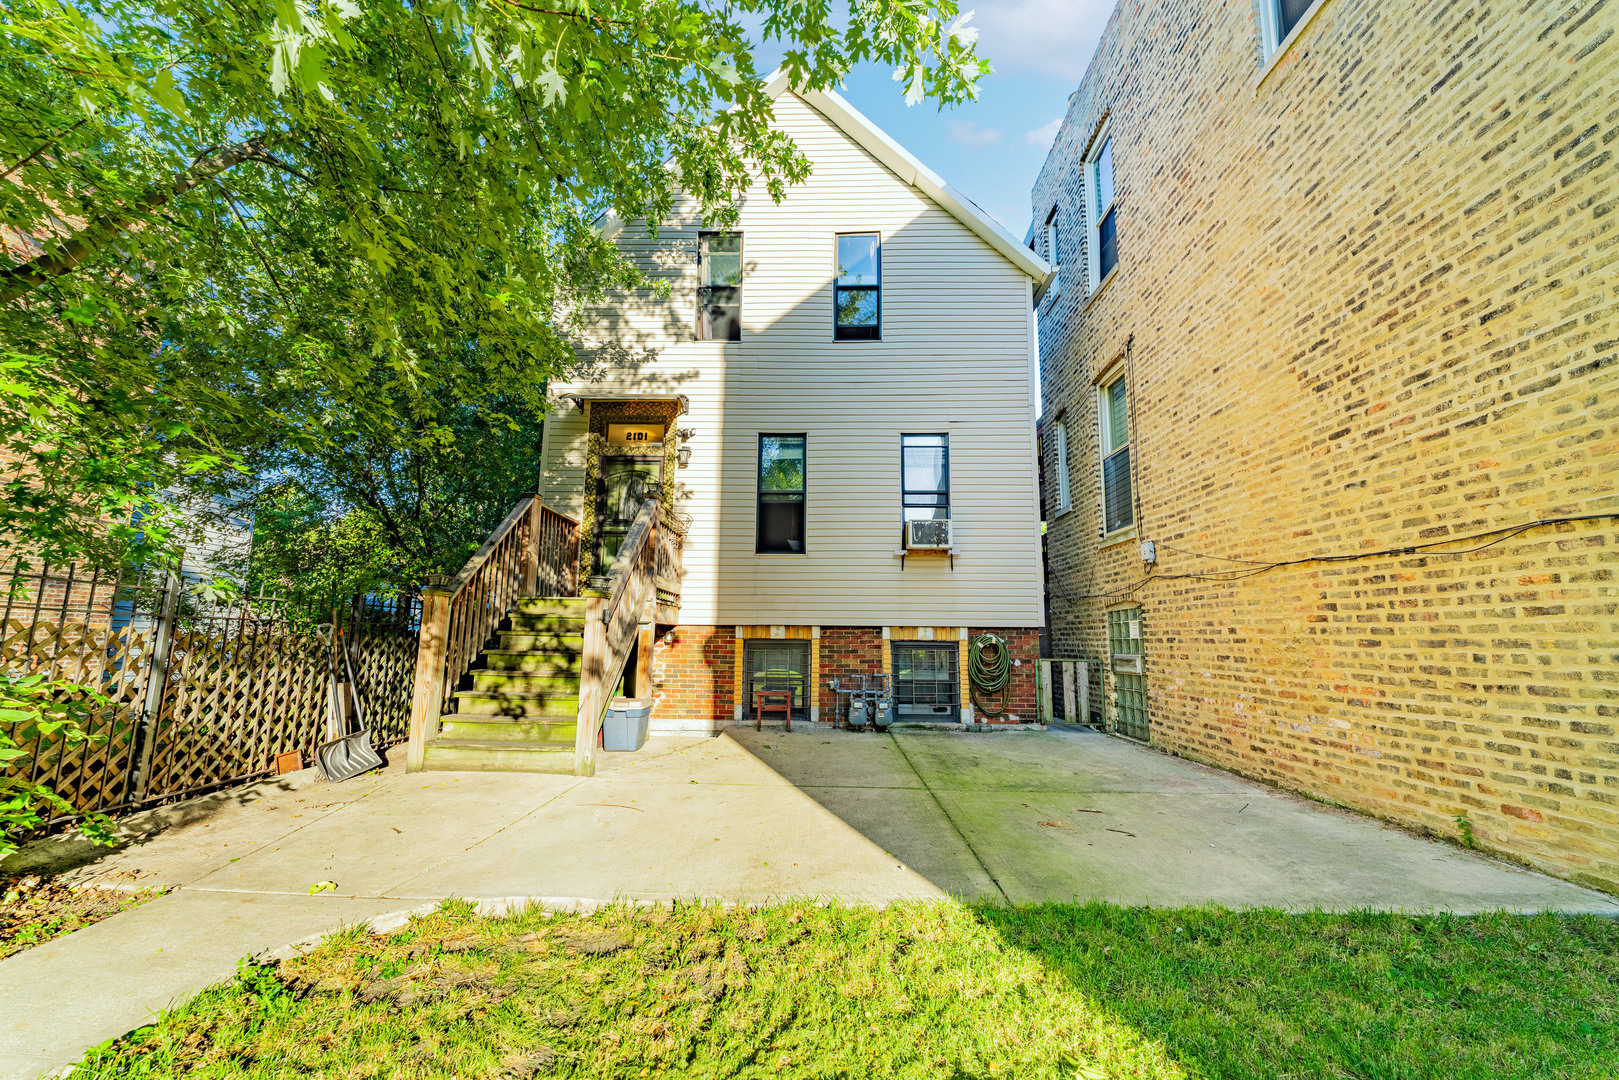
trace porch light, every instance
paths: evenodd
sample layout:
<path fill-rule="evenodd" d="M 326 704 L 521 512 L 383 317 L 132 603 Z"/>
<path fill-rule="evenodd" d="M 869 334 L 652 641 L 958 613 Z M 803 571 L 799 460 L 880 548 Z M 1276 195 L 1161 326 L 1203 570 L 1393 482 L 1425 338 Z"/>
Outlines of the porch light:
<path fill-rule="evenodd" d="M 692 452 L 690 448 L 686 446 L 680 446 L 676 452 L 676 456 L 678 467 L 685 468 L 689 466 Z"/>

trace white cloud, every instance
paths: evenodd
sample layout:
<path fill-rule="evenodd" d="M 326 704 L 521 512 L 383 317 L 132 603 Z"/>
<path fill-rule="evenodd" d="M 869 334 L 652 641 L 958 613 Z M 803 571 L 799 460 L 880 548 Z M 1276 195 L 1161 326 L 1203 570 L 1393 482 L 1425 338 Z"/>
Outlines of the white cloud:
<path fill-rule="evenodd" d="M 1000 143 L 1003 137 L 1001 130 L 996 128 L 980 128 L 975 121 L 951 118 L 946 120 L 949 141 L 974 146 L 985 146 Z"/>
<path fill-rule="evenodd" d="M 997 0 L 992 4 L 979 6 L 974 22 L 982 29 L 977 52 L 990 59 L 999 74 L 1029 72 L 1062 77 L 1076 84 L 1084 74 L 1116 0 Z"/>
<path fill-rule="evenodd" d="M 1048 149 L 1053 143 L 1062 123 L 1062 117 L 1053 119 L 1040 127 L 1026 132 L 1024 137 L 1027 144 L 1038 149 Z"/>

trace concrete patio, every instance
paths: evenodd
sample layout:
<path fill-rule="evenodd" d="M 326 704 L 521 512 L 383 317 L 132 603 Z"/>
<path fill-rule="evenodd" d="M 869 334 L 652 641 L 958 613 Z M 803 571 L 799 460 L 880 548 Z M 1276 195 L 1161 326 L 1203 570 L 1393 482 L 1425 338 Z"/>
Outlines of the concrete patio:
<path fill-rule="evenodd" d="M 129 823 L 131 845 L 105 856 L 68 842 L 35 847 L 22 857 L 59 864 L 95 857 L 72 873 L 87 878 L 139 870 L 142 882 L 176 889 L 163 898 L 0 962 L 0 1077 L 31 1078 L 76 1059 L 86 1047 L 129 1030 L 197 989 L 230 976 L 238 959 L 357 921 L 454 897 L 584 908 L 601 902 L 694 899 L 755 902 L 798 896 L 877 904 L 909 899 L 1104 900 L 1130 904 L 1485 910 L 1619 912 L 1614 899 L 1090 732 L 849 734 L 802 727 L 796 732 L 739 730 L 715 739 L 655 740 L 635 755 L 604 754 L 596 779 L 517 774 L 431 773 L 406 776 L 396 767 L 335 786 L 301 774 L 155 811 Z"/>

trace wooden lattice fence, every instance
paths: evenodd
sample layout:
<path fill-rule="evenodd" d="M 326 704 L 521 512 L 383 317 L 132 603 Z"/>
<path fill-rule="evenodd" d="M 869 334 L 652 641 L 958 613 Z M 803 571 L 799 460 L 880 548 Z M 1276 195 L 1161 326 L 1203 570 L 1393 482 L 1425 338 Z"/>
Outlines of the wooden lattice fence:
<path fill-rule="evenodd" d="M 311 764 L 315 746 L 332 736 L 332 679 L 348 681 L 334 630 L 346 641 L 365 718 L 379 749 L 406 739 L 419 620 L 419 602 L 414 597 L 360 598 L 337 607 L 323 604 L 301 613 L 280 598 L 264 594 L 225 605 L 201 601 L 188 594 L 181 577 L 108 579 L 49 569 L 12 575 L 0 600 L 0 671 L 13 676 L 39 672 L 86 686 L 107 700 L 92 711 L 86 727 L 91 740 L 69 745 L 58 739 L 32 739 L 8 772 L 50 786 L 81 812 L 123 808 L 266 774 L 279 753 L 298 749 Z"/>

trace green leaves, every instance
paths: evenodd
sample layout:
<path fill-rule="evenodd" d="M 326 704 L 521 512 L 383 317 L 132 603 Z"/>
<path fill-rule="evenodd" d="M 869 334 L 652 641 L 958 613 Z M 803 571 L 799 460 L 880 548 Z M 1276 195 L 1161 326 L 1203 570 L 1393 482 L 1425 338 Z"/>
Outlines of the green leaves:
<path fill-rule="evenodd" d="M 17 837 L 42 826 L 52 817 L 74 813 L 74 807 L 45 785 L 27 779 L 27 763 L 42 748 L 56 754 L 92 740 L 83 727 L 95 709 L 108 703 L 95 689 L 66 680 L 54 679 L 41 672 L 22 675 L 0 671 L 0 857 L 16 849 Z M 83 830 L 87 837 L 100 843 L 112 843 L 110 825 L 103 815 L 89 815 Z"/>

